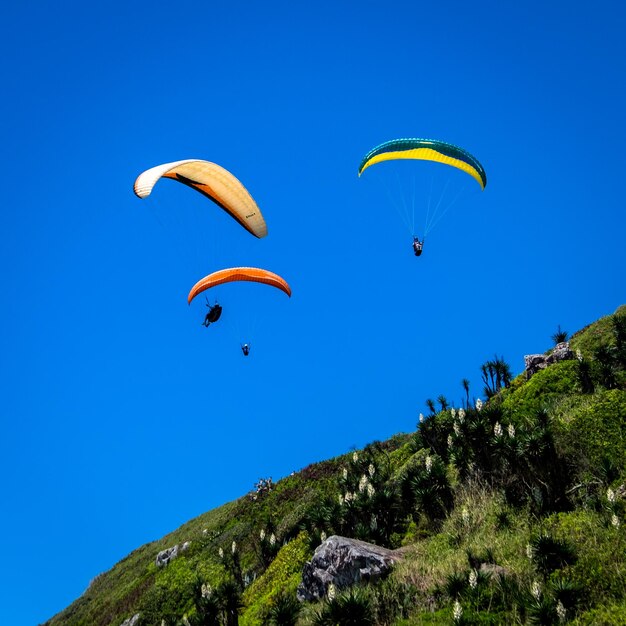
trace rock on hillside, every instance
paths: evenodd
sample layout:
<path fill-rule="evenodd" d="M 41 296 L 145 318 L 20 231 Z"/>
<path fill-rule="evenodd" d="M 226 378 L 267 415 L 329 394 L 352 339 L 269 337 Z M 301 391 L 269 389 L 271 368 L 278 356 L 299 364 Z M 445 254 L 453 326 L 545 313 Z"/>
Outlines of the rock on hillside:
<path fill-rule="evenodd" d="M 385 575 L 394 564 L 401 558 L 399 552 L 354 539 L 337 536 L 332 536 L 327 539 L 317 548 L 311 561 L 304 565 L 302 577 L 302 582 L 298 588 L 298 599 L 302 601 L 312 601 L 321 599 L 326 595 L 329 585 L 333 585 L 339 589 L 345 588 L 361 581 L 374 580 Z"/>

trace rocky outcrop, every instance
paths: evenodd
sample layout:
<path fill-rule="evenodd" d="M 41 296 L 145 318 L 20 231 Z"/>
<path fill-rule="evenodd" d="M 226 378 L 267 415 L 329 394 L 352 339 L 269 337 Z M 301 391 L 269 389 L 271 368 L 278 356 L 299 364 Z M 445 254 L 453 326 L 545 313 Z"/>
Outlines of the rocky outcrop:
<path fill-rule="evenodd" d="M 172 560 L 177 557 L 180 553 L 185 551 L 190 547 L 190 542 L 188 541 L 179 546 L 178 544 L 177 544 L 170 548 L 160 551 L 157 555 L 155 562 L 157 567 L 161 568 L 166 565 Z"/>
<path fill-rule="evenodd" d="M 553 350 L 549 355 L 541 354 L 524 355 L 526 378 L 529 379 L 536 373 L 541 370 L 545 369 L 551 364 L 565 360 L 570 360 L 575 358 L 575 354 L 570 348 L 569 342 L 561 342 L 555 346 Z"/>
<path fill-rule="evenodd" d="M 302 582 L 298 588 L 297 594 L 300 601 L 313 601 L 321 599 L 326 595 L 329 585 L 333 584 L 338 589 L 346 588 L 360 581 L 374 580 L 387 574 L 391 567 L 401 558 L 398 552 L 361 541 L 338 536 L 332 536 L 327 539 L 317 548 L 311 561 L 304 565 L 302 577 Z"/>
<path fill-rule="evenodd" d="M 136 626 L 137 622 L 138 623 L 140 616 L 139 612 L 130 618 L 124 620 L 120 626 Z"/>

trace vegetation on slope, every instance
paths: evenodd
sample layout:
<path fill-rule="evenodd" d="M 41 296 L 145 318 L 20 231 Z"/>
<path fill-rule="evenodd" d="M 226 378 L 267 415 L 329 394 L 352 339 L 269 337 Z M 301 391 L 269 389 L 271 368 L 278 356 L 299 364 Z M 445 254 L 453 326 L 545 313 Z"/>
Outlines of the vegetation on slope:
<path fill-rule="evenodd" d="M 117 626 L 138 613 L 136 625 L 273 624 L 472 624 L 531 623 L 626 624 L 626 310 L 623 306 L 615 313 L 572 335 L 571 346 L 578 358 L 553 364 L 527 380 L 523 375 L 513 378 L 507 364 L 498 356 L 481 366 L 485 402 L 470 399 L 469 382 L 462 381 L 464 396 L 457 409 L 443 396 L 425 401 L 429 415 L 421 416 L 417 431 L 314 465 L 277 482 L 262 479 L 249 495 L 194 519 L 160 541 L 145 545 L 95 580 L 81 598 L 47 623 L 53 625 Z M 386 580 L 345 590 L 329 588 L 326 600 L 316 604 L 299 604 L 295 595 L 303 564 L 325 537 L 335 533 L 402 550 L 403 558 Z M 163 568 L 154 563 L 159 551 L 189 541 L 189 548 Z M 559 326 L 554 342 L 568 336 Z"/>

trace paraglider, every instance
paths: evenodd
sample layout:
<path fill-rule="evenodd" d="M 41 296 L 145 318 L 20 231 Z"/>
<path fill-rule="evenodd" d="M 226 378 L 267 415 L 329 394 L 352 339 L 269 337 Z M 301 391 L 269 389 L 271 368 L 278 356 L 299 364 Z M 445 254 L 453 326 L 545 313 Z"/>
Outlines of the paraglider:
<path fill-rule="evenodd" d="M 419 256 L 422 254 L 423 248 L 423 239 L 421 242 L 418 237 L 414 237 L 412 246 L 414 251 L 415 256 Z"/>
<path fill-rule="evenodd" d="M 207 161 L 195 159 L 188 159 L 163 164 L 150 168 L 139 175 L 134 184 L 134 192 L 140 198 L 146 198 L 151 194 L 154 187 L 161 178 L 169 178 L 192 188 L 211 200 L 225 211 L 249 232 L 259 239 L 267 236 L 267 227 L 260 209 L 250 194 L 238 179 L 223 167 Z M 260 283 L 272 286 L 291 296 L 291 289 L 285 280 L 276 274 L 259 268 L 239 267 L 221 270 L 208 275 L 195 284 L 188 295 L 189 305 L 197 295 L 215 286 L 230 282 L 243 281 Z M 212 305 L 206 297 L 207 311 L 201 324 L 206 328 L 218 321 L 222 314 L 222 306 L 217 301 Z M 239 344 L 244 356 L 249 356 L 251 347 L 248 342 Z"/>
<path fill-rule="evenodd" d="M 210 199 L 235 219 L 247 230 L 257 238 L 261 238 L 267 236 L 267 227 L 260 209 L 250 194 L 239 180 L 231 173 L 217 164 L 202 160 L 188 159 L 159 165 L 147 170 L 138 176 L 134 185 L 134 192 L 140 198 L 147 198 L 151 193 L 153 188 L 160 178 L 168 178 L 177 181 L 194 189 Z"/>
<path fill-rule="evenodd" d="M 246 267 L 239 267 L 220 270 L 208 275 L 200 280 L 193 286 L 188 295 L 188 303 L 190 304 L 197 295 L 215 286 L 230 282 L 243 281 L 261 283 L 269 285 L 279 289 L 291 297 L 291 289 L 286 281 L 278 275 L 270 271 L 258 268 Z"/>
<path fill-rule="evenodd" d="M 202 324 L 207 327 L 212 323 L 218 322 L 222 312 L 222 307 L 216 302 L 212 307 L 209 303 L 207 298 L 206 305 L 209 309 Z"/>
<path fill-rule="evenodd" d="M 423 139 L 396 139 L 381 144 L 370 151 L 363 159 L 359 167 L 358 173 L 360 177 L 364 170 L 376 163 L 389 160 L 406 159 L 427 160 L 442 163 L 459 169 L 471 175 L 479 184 L 484 191 L 487 182 L 486 173 L 479 161 L 468 152 L 461 148 L 442 141 Z"/>
<path fill-rule="evenodd" d="M 220 270 L 208 275 L 199 281 L 193 286 L 188 295 L 188 303 L 190 304 L 197 295 L 211 288 L 225 283 L 242 281 L 247 282 L 253 282 L 265 284 L 279 289 L 291 297 L 291 289 L 286 281 L 278 275 L 270 271 L 258 268 L 246 267 L 240 267 Z M 218 303 L 208 311 L 210 312 L 206 314 L 204 325 L 207 326 L 218 319 L 222 312 L 222 308 Z M 246 343 L 241 345 L 244 356 L 248 356 L 250 349 L 250 344 Z M 217 315 L 214 320 L 209 317 Z M 215 307 L 219 307 L 216 312 Z M 207 306 L 209 306 L 207 299 Z"/>
<path fill-rule="evenodd" d="M 467 151 L 457 146 L 437 140 L 410 138 L 405 138 L 388 141 L 379 145 L 366 154 L 359 166 L 358 172 L 359 178 L 365 170 L 373 165 L 384 161 L 403 160 L 418 160 L 436 162 L 455 168 L 470 175 L 480 186 L 481 190 L 485 189 L 487 182 L 485 170 L 477 159 Z M 421 240 L 414 233 L 414 223 L 410 224 L 407 207 L 402 207 L 407 215 L 401 215 L 413 233 L 412 249 L 417 258 L 422 255 L 425 236 L 443 216 L 451 205 L 455 202 L 456 198 L 438 215 L 441 202 L 440 198 L 431 216 L 427 215 L 424 236 Z M 442 199 L 448 183 L 440 195 Z M 430 196 L 428 210 L 430 214 Z"/>

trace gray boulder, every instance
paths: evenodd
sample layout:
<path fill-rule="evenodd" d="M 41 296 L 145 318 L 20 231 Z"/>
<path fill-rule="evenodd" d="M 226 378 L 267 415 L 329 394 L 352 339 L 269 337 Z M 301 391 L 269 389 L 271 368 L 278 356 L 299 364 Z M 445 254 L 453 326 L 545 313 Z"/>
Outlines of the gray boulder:
<path fill-rule="evenodd" d="M 129 618 L 125 620 L 124 621 L 120 626 L 135 626 L 139 620 L 140 616 L 140 614 L 138 613 Z"/>
<path fill-rule="evenodd" d="M 551 364 L 565 360 L 570 360 L 575 358 L 575 354 L 570 348 L 569 342 L 562 342 L 557 344 L 549 355 L 541 354 L 534 354 L 524 356 L 526 376 L 528 380 L 536 373 L 541 370 L 545 369 Z"/>
<path fill-rule="evenodd" d="M 191 543 L 190 541 L 186 541 L 181 545 L 177 544 L 170 548 L 160 551 L 157 555 L 155 563 L 156 563 L 156 566 L 160 568 L 166 565 L 172 560 L 176 558 L 181 553 L 185 551 L 189 548 Z"/>
<path fill-rule="evenodd" d="M 558 362 L 565 360 L 571 360 L 577 357 L 576 356 L 575 353 L 571 350 L 569 342 L 565 341 L 557 344 L 554 348 L 552 352 L 547 358 L 549 363 L 553 363 Z"/>
<path fill-rule="evenodd" d="M 155 560 L 156 566 L 160 568 L 166 566 L 169 562 L 177 557 L 179 553 L 179 548 L 178 543 L 172 547 L 161 551 L 157 554 L 156 561 Z"/>
<path fill-rule="evenodd" d="M 539 371 L 548 367 L 545 354 L 532 354 L 530 355 L 525 355 L 524 358 L 526 375 L 527 379 Z"/>
<path fill-rule="evenodd" d="M 329 585 L 332 584 L 338 589 L 346 588 L 360 581 L 374 580 L 385 575 L 390 569 L 401 557 L 398 552 L 361 541 L 338 536 L 332 536 L 327 539 L 317 548 L 311 561 L 304 565 L 302 577 L 302 582 L 297 589 L 297 596 L 300 601 L 313 601 L 321 599 L 326 595 Z"/>

